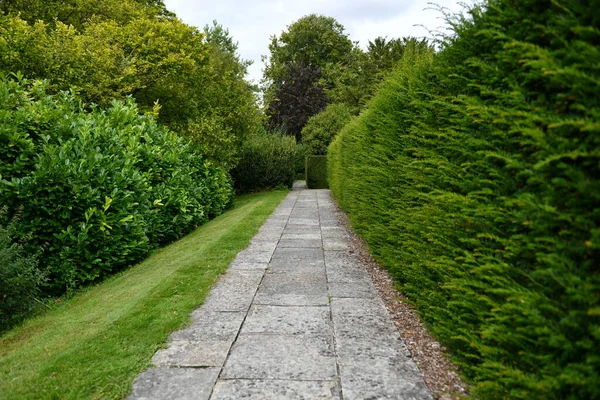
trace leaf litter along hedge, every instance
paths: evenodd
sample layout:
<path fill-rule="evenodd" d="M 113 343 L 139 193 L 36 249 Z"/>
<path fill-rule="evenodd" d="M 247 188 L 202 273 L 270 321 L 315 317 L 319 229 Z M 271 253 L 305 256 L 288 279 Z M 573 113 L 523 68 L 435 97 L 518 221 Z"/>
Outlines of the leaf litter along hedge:
<path fill-rule="evenodd" d="M 472 10 L 473 20 L 455 21 L 455 35 L 435 58 L 409 52 L 361 116 L 344 128 L 329 148 L 329 181 L 334 195 L 381 262 L 386 265 L 432 331 L 449 350 L 471 384 L 474 398 L 556 399 L 600 399 L 600 277 L 597 270 L 600 257 L 600 86 L 599 17 L 591 4 L 555 2 L 547 5 L 535 1 L 489 1 L 484 8 Z"/>
<path fill-rule="evenodd" d="M 39 266 L 48 276 L 47 290 L 59 293 L 102 278 L 144 258 L 153 247 L 176 239 L 223 211 L 231 202 L 233 192 L 227 172 L 213 165 L 175 134 L 157 125 L 152 116 L 140 116 L 133 101 L 122 102 L 116 101 L 106 110 L 85 106 L 71 94 L 47 95 L 44 82 L 2 79 L 0 85 L 0 172 L 0 200 L 12 210 L 23 208 L 15 230 L 16 241 L 27 237 L 26 247 L 33 253 L 42 248 Z"/>

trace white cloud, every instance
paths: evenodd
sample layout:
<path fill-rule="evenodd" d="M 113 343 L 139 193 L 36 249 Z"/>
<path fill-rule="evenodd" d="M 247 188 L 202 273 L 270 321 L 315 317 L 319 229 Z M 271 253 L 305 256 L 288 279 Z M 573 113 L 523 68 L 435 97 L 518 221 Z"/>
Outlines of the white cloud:
<path fill-rule="evenodd" d="M 185 23 L 201 28 L 215 20 L 228 29 L 233 37 L 239 44 L 239 51 L 243 59 L 253 60 L 254 64 L 249 69 L 249 79 L 258 82 L 262 76 L 263 65 L 261 61 L 261 55 L 268 55 L 268 46 L 271 35 L 279 35 L 287 26 L 303 16 L 313 13 L 334 17 L 344 26 L 351 40 L 360 42 L 363 47 L 371 40 L 379 36 L 386 36 L 392 38 L 408 36 L 425 37 L 432 36 L 427 32 L 441 28 L 444 24 L 439 12 L 431 9 L 431 5 L 424 1 L 412 0 L 351 0 L 342 2 L 333 0 L 306 0 L 302 1 L 282 0 L 259 0 L 255 1 L 221 0 L 212 2 L 192 0 L 164 0 L 168 9 L 175 12 Z M 433 0 L 439 5 L 458 12 L 461 8 L 457 0 Z"/>

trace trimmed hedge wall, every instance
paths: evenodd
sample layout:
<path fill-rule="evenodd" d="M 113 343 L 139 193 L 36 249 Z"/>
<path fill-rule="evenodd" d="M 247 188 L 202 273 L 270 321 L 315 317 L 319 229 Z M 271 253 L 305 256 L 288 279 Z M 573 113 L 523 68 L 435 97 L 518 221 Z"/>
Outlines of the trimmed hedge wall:
<path fill-rule="evenodd" d="M 321 155 L 312 155 L 306 157 L 306 184 L 309 189 L 325 189 L 329 188 L 327 178 L 327 156 Z"/>
<path fill-rule="evenodd" d="M 272 189 L 278 187 L 292 187 L 296 174 L 296 156 L 298 149 L 295 138 L 277 133 L 270 134 L 266 132 L 249 137 L 242 147 L 240 155 L 240 161 L 232 173 L 236 188 L 240 193 Z"/>
<path fill-rule="evenodd" d="M 449 350 L 471 384 L 474 397 L 496 399 L 600 399 L 600 273 L 600 90 L 600 14 L 592 3 L 497 0 L 471 11 L 472 18 L 455 23 L 455 35 L 435 58 L 410 51 L 358 119 L 350 122 L 329 146 L 329 181 L 334 195 L 359 234 L 365 238 L 374 254 L 390 271 L 404 294 L 411 300 L 432 332 Z"/>

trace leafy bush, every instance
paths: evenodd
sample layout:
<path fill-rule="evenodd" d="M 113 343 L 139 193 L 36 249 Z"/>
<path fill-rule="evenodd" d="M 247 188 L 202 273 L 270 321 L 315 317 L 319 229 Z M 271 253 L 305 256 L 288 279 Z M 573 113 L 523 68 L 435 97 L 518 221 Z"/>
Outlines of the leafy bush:
<path fill-rule="evenodd" d="M 334 104 L 327 105 L 325 110 L 318 114 L 312 116 L 302 130 L 302 141 L 308 148 L 309 153 L 315 155 L 322 155 L 327 154 L 327 148 L 333 139 L 345 125 L 349 122 L 352 117 L 349 107 L 344 104 Z"/>
<path fill-rule="evenodd" d="M 238 58 L 236 46 L 225 29 L 217 25 L 207 28 L 204 33 L 174 18 L 156 17 L 157 9 L 137 0 L 82 0 L 75 2 L 2 2 L 0 6 L 7 14 L 0 13 L 0 29 L 2 56 L 0 60 L 0 72 L 22 71 L 28 78 L 49 80 L 49 93 L 57 93 L 62 90 L 74 90 L 86 102 L 108 107 L 114 99 L 125 101 L 128 96 L 134 96 L 139 108 L 144 112 L 150 112 L 157 101 L 162 105 L 157 116 L 160 123 L 196 143 L 205 156 L 229 169 L 235 164 L 240 147 L 246 135 L 260 126 L 261 118 L 254 93 L 244 79 L 248 63 Z"/>
<path fill-rule="evenodd" d="M 12 221 L 6 221 L 7 208 L 3 206 L 0 210 L 0 332 L 19 322 L 36 307 L 36 298 L 40 292 L 40 284 L 44 278 L 43 274 L 37 269 L 37 259 L 35 255 L 27 255 L 20 244 L 13 242 L 15 224 L 19 219 L 15 217 Z"/>
<path fill-rule="evenodd" d="M 238 165 L 232 172 L 236 189 L 241 192 L 250 192 L 273 188 L 280 186 L 292 187 L 295 175 L 296 140 L 292 137 L 279 134 L 262 133 L 251 136 L 242 147 L 241 158 Z"/>
<path fill-rule="evenodd" d="M 66 92 L 56 96 L 46 95 L 45 84 L 40 82 L 15 81 L 5 79 L 0 82 L 0 158 L 13 161 L 11 165 L 3 164 L 1 171 L 0 198 L 12 210 L 22 206 L 22 215 L 16 229 L 17 238 L 30 235 L 30 246 L 44 248 L 39 262 L 49 274 L 49 287 L 58 292 L 97 280 L 143 258 L 153 246 L 176 239 L 225 209 L 231 198 L 231 185 L 226 171 L 213 166 L 194 150 L 188 142 L 159 126 L 151 116 L 140 116 L 137 107 L 131 100 L 126 103 L 116 101 L 105 111 L 93 106 L 88 113 L 76 98 Z"/>
<path fill-rule="evenodd" d="M 308 188 L 313 189 L 324 189 L 328 188 L 327 173 L 327 156 L 322 155 L 318 156 L 311 155 L 306 157 L 306 183 Z"/>
<path fill-rule="evenodd" d="M 600 399 L 600 296 L 600 276 L 596 268 L 600 255 L 600 129 L 600 69 L 598 14 L 591 4 L 559 2 L 550 6 L 534 1 L 495 0 L 471 11 L 472 18 L 455 21 L 456 37 L 450 38 L 437 58 L 415 52 L 405 53 L 400 65 L 358 119 L 346 126 L 329 147 L 329 178 L 333 193 L 380 261 L 386 265 L 435 335 L 450 350 L 472 384 L 474 397 L 526 399 Z"/>

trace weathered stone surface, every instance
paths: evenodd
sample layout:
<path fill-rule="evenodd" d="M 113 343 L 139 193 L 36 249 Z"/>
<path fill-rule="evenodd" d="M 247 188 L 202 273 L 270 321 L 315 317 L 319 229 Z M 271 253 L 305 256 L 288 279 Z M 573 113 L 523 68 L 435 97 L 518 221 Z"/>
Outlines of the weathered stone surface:
<path fill-rule="evenodd" d="M 321 230 L 319 226 L 317 225 L 304 225 L 306 224 L 301 225 L 297 224 L 299 225 L 287 225 L 285 229 L 281 232 L 285 235 L 286 234 L 321 234 Z"/>
<path fill-rule="evenodd" d="M 292 218 L 290 217 L 289 219 L 286 227 L 293 226 L 293 225 L 308 226 L 313 226 L 318 227 L 319 225 L 319 219 L 317 218 Z"/>
<path fill-rule="evenodd" d="M 274 306 L 256 305 L 251 308 L 242 328 L 241 334 L 258 333 L 283 334 L 290 335 L 304 335 L 326 337 L 332 337 L 333 333 L 331 324 L 329 307 L 325 306 Z"/>
<path fill-rule="evenodd" d="M 267 242 L 277 242 L 281 236 L 283 232 L 259 232 L 258 234 L 253 237 L 250 243 L 252 244 L 256 243 Z"/>
<path fill-rule="evenodd" d="M 188 327 L 182 330 L 177 331 L 172 334 L 170 340 L 174 342 L 177 341 L 233 341 L 237 334 L 245 317 L 246 312 L 214 312 L 202 307 L 192 313 L 192 324 Z"/>
<path fill-rule="evenodd" d="M 267 273 L 284 273 L 303 272 L 310 273 L 325 274 L 325 262 L 322 260 L 294 259 L 290 260 L 282 258 L 283 259 L 274 259 L 269 264 Z"/>
<path fill-rule="evenodd" d="M 333 380 L 336 376 L 336 364 L 331 341 L 320 337 L 296 336 L 269 334 L 250 334 L 239 336 L 232 349 L 221 375 L 221 379 L 279 379 L 302 380 Z"/>
<path fill-rule="evenodd" d="M 222 367 L 227 356 L 233 340 L 233 339 L 226 341 L 183 341 L 171 342 L 168 348 L 159 350 L 154 356 L 152 361 L 155 366 L 180 367 Z"/>
<path fill-rule="evenodd" d="M 322 239 L 281 239 L 278 245 L 279 248 L 317 248 L 321 249 L 323 245 Z"/>
<path fill-rule="evenodd" d="M 277 246 L 277 242 L 276 241 L 273 241 L 269 242 L 252 242 L 251 241 L 250 246 L 246 249 L 253 252 L 268 252 L 273 253 L 275 250 Z"/>
<path fill-rule="evenodd" d="M 352 359 L 340 358 L 338 361 L 340 366 L 341 382 L 344 400 L 363 399 L 392 399 L 423 400 L 432 398 L 428 388 L 420 377 L 415 378 L 413 372 L 407 372 L 403 363 L 398 364 L 396 360 L 389 358 L 361 359 Z"/>
<path fill-rule="evenodd" d="M 275 251 L 273 255 L 273 259 L 284 259 L 288 260 L 297 259 L 322 260 L 324 259 L 323 252 L 322 248 L 286 248 L 278 247 Z"/>
<path fill-rule="evenodd" d="M 299 306 L 322 305 L 328 305 L 327 288 L 324 273 L 311 272 L 292 272 L 285 274 L 266 274 L 255 297 L 254 304 L 271 305 L 295 305 Z"/>
<path fill-rule="evenodd" d="M 136 379 L 131 399 L 233 399 L 245 398 L 254 399 L 430 399 L 431 395 L 369 277 L 352 250 L 350 236 L 340 222 L 340 215 L 327 190 L 297 190 L 291 192 L 216 284 L 202 307 L 192 313 L 192 325 L 172 334 L 167 348 L 158 351 L 153 359 L 157 368 L 150 369 Z"/>
<path fill-rule="evenodd" d="M 216 385 L 211 400 L 236 400 L 240 399 L 259 400 L 335 400 L 339 399 L 339 388 L 336 381 L 303 381 L 251 379 L 253 380 L 221 380 Z"/>
<path fill-rule="evenodd" d="M 380 299 L 334 298 L 331 301 L 332 316 L 336 337 L 344 337 L 355 338 L 384 335 L 397 334 L 397 331 L 388 313 Z"/>
<path fill-rule="evenodd" d="M 235 261 L 229 266 L 229 270 L 259 270 L 263 271 L 267 269 L 269 264 L 267 263 L 247 262 Z"/>
<path fill-rule="evenodd" d="M 324 257 L 326 264 L 328 268 L 333 267 L 342 267 L 340 268 L 352 267 L 354 268 L 359 266 L 359 261 L 357 257 L 353 254 L 346 251 L 324 251 Z"/>
<path fill-rule="evenodd" d="M 341 238 L 348 238 L 350 237 L 348 232 L 347 232 L 345 228 L 338 226 L 334 226 L 336 227 L 321 227 L 321 232 L 323 237 L 325 238 L 329 237 L 330 238 L 340 237 Z"/>
<path fill-rule="evenodd" d="M 129 398 L 131 400 L 170 400 L 174 399 L 183 400 L 208 400 L 219 373 L 220 368 L 178 368 L 158 367 L 146 371 L 139 375 L 134 382 L 132 393 Z"/>
<path fill-rule="evenodd" d="M 259 284 L 264 274 L 264 270 L 243 270 L 230 270 L 221 277 L 217 283 L 212 289 L 208 297 L 203 305 L 203 309 L 214 311 L 247 311 Z"/>
<path fill-rule="evenodd" d="M 333 298 L 375 298 L 379 296 L 376 290 L 372 283 L 367 280 L 357 282 L 329 282 L 329 296 Z"/>
<path fill-rule="evenodd" d="M 323 248 L 325 251 L 344 250 L 351 250 L 352 246 L 350 239 L 345 238 L 341 237 L 333 237 L 335 238 L 327 237 L 323 237 Z"/>
<path fill-rule="evenodd" d="M 403 363 L 410 357 L 410 353 L 397 332 L 383 333 L 377 336 L 364 336 L 356 337 L 340 336 L 336 337 L 336 352 L 339 357 L 350 359 L 388 358 L 392 357 L 398 359 L 403 358 Z M 416 371 L 416 366 L 411 361 L 407 362 L 412 365 Z"/>
<path fill-rule="evenodd" d="M 254 250 L 253 248 L 249 248 L 239 252 L 234 262 L 258 263 L 268 263 L 273 255 L 273 251 L 264 251 Z"/>
<path fill-rule="evenodd" d="M 366 270 L 358 266 L 335 266 L 337 265 L 326 264 L 327 276 L 328 282 L 342 282 L 346 283 L 357 282 L 371 282 L 371 279 L 369 275 Z"/>
<path fill-rule="evenodd" d="M 294 233 L 296 234 L 285 233 L 281 236 L 281 240 L 322 240 L 322 237 L 320 232 L 316 233 Z"/>

